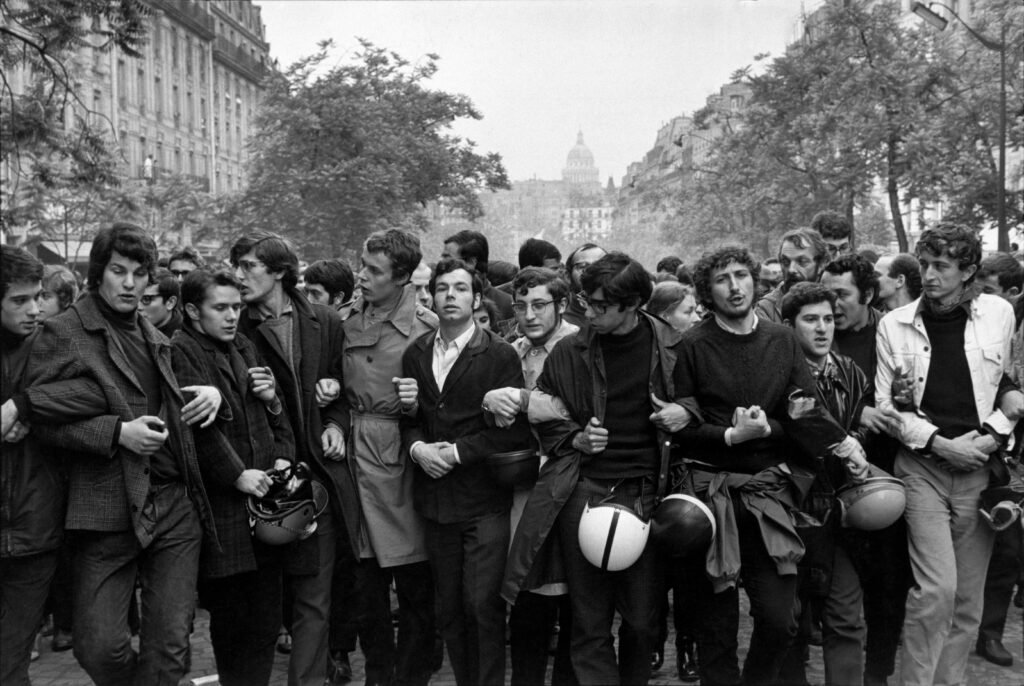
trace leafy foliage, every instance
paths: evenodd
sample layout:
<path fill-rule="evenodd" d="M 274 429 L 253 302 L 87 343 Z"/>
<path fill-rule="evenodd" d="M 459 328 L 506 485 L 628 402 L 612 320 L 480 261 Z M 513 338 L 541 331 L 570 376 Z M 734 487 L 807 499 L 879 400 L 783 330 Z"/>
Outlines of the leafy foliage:
<path fill-rule="evenodd" d="M 241 201 L 241 212 L 247 226 L 286 231 L 316 253 L 337 255 L 358 245 L 371 231 L 390 226 L 425 227 L 424 207 L 434 199 L 475 219 L 481 212 L 477 191 L 510 187 L 499 154 L 477 154 L 474 143 L 447 132 L 455 120 L 482 118 L 468 97 L 429 89 L 427 83 L 437 70 L 437 55 L 428 55 L 415 66 L 398 55 L 364 41 L 351 61 L 321 72 L 332 44 L 325 40 L 316 53 L 295 63 L 285 73 L 271 76 L 250 145 L 249 187 Z"/>
<path fill-rule="evenodd" d="M 828 208 L 869 218 L 870 242 L 885 243 L 890 239 L 878 224 L 876 198 L 880 188 L 888 201 L 891 228 L 903 249 L 908 244 L 900 204 L 915 198 L 931 203 L 943 200 L 951 207 L 946 216 L 977 224 L 995 217 L 998 98 L 998 55 L 967 37 L 938 36 L 930 28 L 902 22 L 898 4 L 830 0 L 808 25 L 806 37 L 770 63 L 760 76 L 743 69 L 734 76 L 754 90 L 752 100 L 732 134 L 716 140 L 712 153 L 677 197 L 677 212 L 665 230 L 683 245 L 709 246 L 720 242 L 742 242 L 772 254 L 782 232 L 808 223 L 815 212 Z M 1024 9 L 1005 0 L 991 0 L 982 16 L 991 17 L 988 35 L 998 35 L 997 25 L 1021 24 Z M 1023 39 L 1019 33 L 1006 32 L 1008 72 L 1020 74 Z M 1008 102 L 1022 101 L 1021 80 L 1010 78 Z M 1020 124 L 1011 133 L 1010 148 L 1024 142 Z M 694 119 L 705 126 L 719 113 L 701 111 Z"/>
<path fill-rule="evenodd" d="M 88 107 L 76 93 L 79 65 L 75 59 L 87 49 L 103 53 L 115 49 L 134 57 L 145 40 L 146 21 L 151 10 L 139 0 L 0 0 L 0 65 L 3 71 L 0 86 L 0 157 L 14 172 L 3 188 L 3 225 L 19 223 L 33 210 L 23 205 L 34 189 L 80 189 L 87 193 L 120 183 L 116 173 L 117 159 L 110 141 L 112 133 L 110 122 Z M 18 89 L 16 76 L 29 85 Z M 18 186 L 27 179 L 27 188 Z"/>

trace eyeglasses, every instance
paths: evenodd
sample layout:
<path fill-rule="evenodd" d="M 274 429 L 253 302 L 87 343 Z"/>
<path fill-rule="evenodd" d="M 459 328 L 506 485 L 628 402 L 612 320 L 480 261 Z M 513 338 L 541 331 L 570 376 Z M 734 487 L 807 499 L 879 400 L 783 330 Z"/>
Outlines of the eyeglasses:
<path fill-rule="evenodd" d="M 826 243 L 827 249 L 830 255 L 834 257 L 849 250 L 849 242 L 837 245 L 836 244 Z"/>
<path fill-rule="evenodd" d="M 577 262 L 573 264 L 572 269 L 573 272 L 583 272 L 587 267 L 591 266 L 592 262 L 588 262 L 580 261 L 582 262 Z"/>
<path fill-rule="evenodd" d="M 174 270 L 170 270 L 172 274 L 180 279 L 188 274 L 193 270 L 184 269 L 186 270 Z"/>
<path fill-rule="evenodd" d="M 262 261 L 257 260 L 255 261 L 243 260 L 239 260 L 236 265 L 241 270 L 246 273 L 250 273 L 259 266 L 265 265 Z"/>
<path fill-rule="evenodd" d="M 155 295 L 144 295 L 140 297 L 140 301 L 143 306 L 148 306 L 152 303 L 154 299 L 163 297 L 157 294 Z"/>
<path fill-rule="evenodd" d="M 606 313 L 607 309 L 612 303 L 604 300 L 596 300 L 589 298 L 585 293 L 581 292 L 575 295 L 578 304 L 585 309 L 589 307 L 591 309 L 598 315 L 602 315 Z"/>
<path fill-rule="evenodd" d="M 529 306 L 533 313 L 538 315 L 544 312 L 548 306 L 552 305 L 554 301 L 552 300 L 545 301 L 535 301 L 528 303 L 516 302 L 512 304 L 512 308 L 516 314 L 524 314 Z"/>

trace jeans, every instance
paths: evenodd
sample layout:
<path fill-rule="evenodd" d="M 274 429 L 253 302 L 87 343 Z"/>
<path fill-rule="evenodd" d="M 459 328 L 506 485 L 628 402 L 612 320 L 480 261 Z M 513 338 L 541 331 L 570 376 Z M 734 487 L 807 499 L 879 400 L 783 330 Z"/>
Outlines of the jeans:
<path fill-rule="evenodd" d="M 189 626 L 192 619 L 202 532 L 198 516 L 183 483 L 174 483 L 152 488 L 147 506 L 153 515 L 154 537 L 146 548 L 141 548 L 133 531 L 79 531 L 75 532 L 74 627 L 74 654 L 83 668 L 97 685 L 176 686 L 185 673 L 185 661 L 189 645 Z M 130 643 L 128 612 L 137 577 L 141 588 L 141 619 L 139 653 L 135 652 Z"/>
<path fill-rule="evenodd" d="M 778 574 L 775 563 L 766 550 L 757 521 L 735 497 L 734 504 L 740 541 L 741 575 L 749 599 L 753 626 L 749 647 L 741 678 L 738 662 L 739 596 L 735 586 L 716 594 L 703 571 L 705 564 L 703 556 L 687 560 L 686 564 L 692 565 L 691 577 L 695 586 L 692 597 L 695 616 L 703 619 L 696 626 L 700 677 L 703 686 L 732 686 L 740 684 L 769 684 L 775 682 L 796 633 L 798 604 L 796 598 L 798 578 L 796 574 L 782 576 Z"/>
<path fill-rule="evenodd" d="M 560 512 L 557 523 L 561 538 L 565 570 L 568 577 L 573 613 L 572 662 L 579 683 L 585 685 L 646 684 L 650 678 L 652 653 L 657 647 L 659 605 L 664 586 L 664 575 L 654 546 L 649 544 L 633 566 L 618 572 L 606 572 L 586 561 L 578 542 L 578 527 L 585 506 L 593 499 L 595 503 L 606 496 L 616 482 L 582 478 Z M 651 514 L 654 504 L 654 483 L 634 479 L 622 482 L 615 490 L 617 502 L 631 505 L 640 497 L 645 514 Z M 616 610 L 622 616 L 618 663 L 612 635 L 612 623 Z"/>
<path fill-rule="evenodd" d="M 421 562 L 381 569 L 375 558 L 361 559 L 356 569 L 357 588 L 360 606 L 360 635 L 366 660 L 366 679 L 382 683 L 393 682 L 396 686 L 428 684 L 431 674 L 431 661 L 435 637 L 433 585 L 429 563 Z M 399 619 L 397 649 L 391 615 L 390 586 L 394 579 L 399 602 Z"/>
<path fill-rule="evenodd" d="M 823 648 L 826 683 L 832 686 L 863 686 L 865 625 L 861 618 L 863 594 L 859 577 L 849 553 L 842 545 L 835 545 L 833 563 L 828 594 L 825 600 L 822 627 Z"/>
<path fill-rule="evenodd" d="M 323 686 L 327 672 L 332 582 L 338 546 L 338 533 L 335 529 L 332 515 L 328 507 L 317 519 L 317 529 L 313 536 L 318 547 L 318 568 L 315 573 L 306 575 L 285 575 L 285 581 L 292 595 L 290 631 L 293 639 L 288 671 L 288 686 Z"/>
<path fill-rule="evenodd" d="M 210 612 L 210 634 L 220 682 L 224 686 L 254 686 L 265 685 L 270 681 L 273 665 L 276 639 L 282 622 L 282 570 L 283 562 L 281 550 L 253 540 L 258 569 L 224 577 L 201 579 L 199 583 L 200 602 Z"/>
<path fill-rule="evenodd" d="M 468 521 L 443 524 L 427 520 L 426 539 L 434 581 L 436 619 L 439 631 L 445 642 L 458 686 L 487 686 L 505 684 L 505 603 L 500 594 L 510 536 L 509 512 L 505 511 L 479 517 Z"/>
<path fill-rule="evenodd" d="M 901 449 L 896 462 L 896 475 L 906 483 L 907 506 L 906 511 L 910 556 L 915 582 L 908 595 L 904 633 L 904 648 L 900 680 L 906 686 L 955 686 L 963 683 L 969 653 L 980 623 L 985 578 L 994 538 L 993 532 L 978 514 L 979 495 L 989 482 L 989 469 L 980 469 L 967 473 L 949 473 L 935 462 Z"/>
<path fill-rule="evenodd" d="M 45 603 L 57 563 L 58 554 L 57 550 L 28 556 L 0 558 L 0 684 L 15 686 L 28 686 L 30 682 L 28 676 L 30 656 L 35 636 L 43 617 Z"/>

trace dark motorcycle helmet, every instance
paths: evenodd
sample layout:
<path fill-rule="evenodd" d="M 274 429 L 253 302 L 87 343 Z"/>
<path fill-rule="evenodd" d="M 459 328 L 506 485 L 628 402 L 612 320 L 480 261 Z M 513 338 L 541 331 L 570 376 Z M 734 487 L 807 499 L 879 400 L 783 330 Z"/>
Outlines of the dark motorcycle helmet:
<path fill-rule="evenodd" d="M 716 536 L 717 530 L 716 522 L 712 512 L 700 499 L 688 494 L 675 493 L 665 497 L 655 510 L 651 525 L 651 536 L 655 543 L 667 557 L 677 558 L 705 554 Z"/>
<path fill-rule="evenodd" d="M 328 494 L 325 488 L 311 478 L 308 465 L 301 463 L 283 470 L 267 470 L 267 475 L 273 482 L 267 494 L 261 497 L 251 495 L 245 500 L 252 534 L 259 540 L 270 545 L 283 545 L 310 537 L 316 531 L 316 517 L 320 515 L 328 504 Z"/>

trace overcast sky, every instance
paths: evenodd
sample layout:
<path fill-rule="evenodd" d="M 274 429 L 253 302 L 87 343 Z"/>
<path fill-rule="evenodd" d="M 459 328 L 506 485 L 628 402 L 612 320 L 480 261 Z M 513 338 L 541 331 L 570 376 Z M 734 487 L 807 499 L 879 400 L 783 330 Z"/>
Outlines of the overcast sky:
<path fill-rule="evenodd" d="M 752 63 L 757 53 L 781 54 L 798 30 L 801 13 L 819 3 L 812 0 L 493 0 L 472 2 L 297 0 L 259 0 L 272 56 L 285 66 L 315 50 L 317 40 L 333 38 L 339 61 L 358 49 L 357 36 L 397 52 L 413 63 L 428 52 L 440 55 L 439 70 L 431 83 L 437 88 L 470 96 L 484 119 L 461 126 L 456 131 L 475 141 L 480 151 L 501 153 L 512 181 L 531 178 L 558 179 L 579 129 L 595 157 L 602 183 L 611 175 L 618 186 L 629 162 L 639 160 L 653 145 L 658 128 L 673 117 L 702 107 L 708 95 L 718 90 L 736 69 Z"/>

